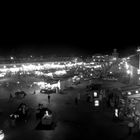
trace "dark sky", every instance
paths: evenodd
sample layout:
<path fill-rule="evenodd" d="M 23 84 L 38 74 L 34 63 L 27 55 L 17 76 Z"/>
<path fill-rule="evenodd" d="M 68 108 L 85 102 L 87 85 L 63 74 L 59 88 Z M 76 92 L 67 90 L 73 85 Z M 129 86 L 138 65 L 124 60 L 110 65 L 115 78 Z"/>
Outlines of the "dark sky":
<path fill-rule="evenodd" d="M 85 55 L 90 55 L 98 53 L 107 54 L 111 54 L 114 48 L 116 48 L 120 54 L 120 56 L 130 55 L 135 53 L 136 51 L 136 49 L 139 44 L 139 40 L 138 40 L 131 38 L 121 39 L 123 38 L 110 38 L 108 39 L 107 37 L 103 38 L 88 38 L 85 37 L 81 38 L 60 38 L 62 39 L 56 38 L 45 40 L 37 39 L 39 40 L 0 40 L 0 49 L 1 47 L 0 55 L 3 56 L 15 55 L 16 56 L 27 56 L 32 54 L 33 55 L 39 56 L 41 55 L 48 56 L 52 55 L 65 56 L 78 56 L 82 55 L 87 56 Z"/>
<path fill-rule="evenodd" d="M 72 15 L 70 14 L 66 14 L 61 17 L 62 14 L 57 14 L 57 18 L 51 15 L 52 19 L 49 19 L 47 15 L 42 17 L 39 19 L 35 16 L 31 22 L 30 18 L 25 20 L 21 17 L 21 21 L 15 22 L 18 24 L 10 24 L 4 28 L 4 33 L 0 39 L 0 55 L 3 56 L 14 55 L 18 56 L 34 54 L 32 55 L 60 55 L 64 56 L 83 55 L 91 55 L 96 53 L 111 54 L 114 48 L 117 49 L 121 56 L 135 53 L 138 45 L 140 45 L 140 36 L 138 28 L 139 26 L 139 19 L 133 15 L 132 16 L 131 10 L 128 14 L 127 10 L 123 13 L 118 14 L 118 7 L 113 14 L 113 6 L 108 12 L 103 11 L 99 13 L 100 9 L 96 10 L 93 15 L 92 12 L 85 13 L 85 11 L 82 12 L 80 11 Z"/>

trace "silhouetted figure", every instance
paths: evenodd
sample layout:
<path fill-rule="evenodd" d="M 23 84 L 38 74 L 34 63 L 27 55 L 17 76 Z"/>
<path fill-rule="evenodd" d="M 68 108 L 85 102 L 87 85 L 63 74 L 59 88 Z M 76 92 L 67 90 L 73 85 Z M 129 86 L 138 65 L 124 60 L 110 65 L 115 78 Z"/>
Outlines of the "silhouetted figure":
<path fill-rule="evenodd" d="M 13 96 L 10 92 L 9 100 L 10 102 L 13 98 Z"/>
<path fill-rule="evenodd" d="M 12 114 L 8 117 L 10 117 L 10 123 L 11 127 L 15 127 L 16 125 L 16 119 L 20 116 L 16 114 Z"/>
<path fill-rule="evenodd" d="M 75 97 L 75 104 L 78 105 L 78 99 L 79 98 Z"/>
<path fill-rule="evenodd" d="M 37 94 L 36 93 L 35 89 L 33 94 Z"/>
<path fill-rule="evenodd" d="M 48 93 L 48 102 L 50 105 L 50 95 Z"/>
<path fill-rule="evenodd" d="M 81 98 L 81 94 L 79 92 L 77 95 L 78 102 L 79 102 Z"/>
<path fill-rule="evenodd" d="M 131 120 L 128 124 L 128 126 L 129 130 L 128 135 L 132 135 L 132 129 L 134 126 L 134 124 Z"/>
<path fill-rule="evenodd" d="M 43 104 L 40 104 L 39 102 L 38 107 L 36 111 L 36 119 L 41 119 L 44 113 L 43 108 Z"/>
<path fill-rule="evenodd" d="M 89 104 L 90 101 L 90 97 L 91 99 L 90 94 L 88 94 L 87 97 L 87 101 Z"/>
<path fill-rule="evenodd" d="M 29 109 L 27 105 L 25 103 L 21 103 L 18 108 L 17 112 L 16 112 L 19 116 L 19 122 L 23 122 L 26 123 L 27 122 Z"/>

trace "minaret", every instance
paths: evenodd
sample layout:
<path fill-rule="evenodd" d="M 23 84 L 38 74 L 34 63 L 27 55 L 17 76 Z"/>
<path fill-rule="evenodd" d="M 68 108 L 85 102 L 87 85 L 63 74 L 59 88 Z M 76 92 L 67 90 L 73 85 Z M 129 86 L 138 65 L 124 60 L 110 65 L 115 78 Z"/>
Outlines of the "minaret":
<path fill-rule="evenodd" d="M 113 49 L 113 51 L 112 56 L 118 58 L 119 54 L 117 53 L 117 49 Z"/>

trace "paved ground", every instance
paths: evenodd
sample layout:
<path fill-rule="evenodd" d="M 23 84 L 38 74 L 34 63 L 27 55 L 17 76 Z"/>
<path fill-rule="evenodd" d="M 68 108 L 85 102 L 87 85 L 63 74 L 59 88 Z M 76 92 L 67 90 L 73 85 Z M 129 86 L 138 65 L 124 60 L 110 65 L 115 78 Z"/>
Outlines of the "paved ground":
<path fill-rule="evenodd" d="M 58 94 L 53 94 L 51 97 L 51 104 L 49 105 L 47 100 L 47 96 L 42 94 L 38 94 L 34 95 L 28 92 L 27 98 L 20 100 L 15 99 L 12 101 L 8 102 L 8 91 L 3 90 L 3 91 L 0 95 L 1 96 L 0 101 L 0 111 L 2 112 L 0 116 L 0 123 L 2 128 L 7 130 L 6 133 L 6 140 L 26 140 L 30 139 L 39 140 L 65 140 L 82 139 L 86 140 L 97 139 L 95 140 L 101 139 L 120 140 L 139 139 L 140 136 L 136 135 L 128 136 L 128 129 L 126 123 L 117 123 L 112 121 L 112 109 L 105 109 L 101 106 L 98 108 L 94 108 L 93 105 L 86 102 L 86 94 L 85 87 L 86 83 L 78 86 L 73 89 L 66 90 L 64 95 Z M 37 106 L 40 102 L 48 107 L 54 112 L 55 120 L 57 125 L 54 130 L 35 130 L 35 128 L 39 122 L 35 120 L 35 110 Z M 8 117 L 7 119 L 8 114 L 14 111 L 21 102 L 25 102 L 30 106 L 31 118 L 27 125 L 23 126 L 19 129 L 12 129 L 8 127 Z M 77 105 L 75 104 L 74 99 L 78 92 L 82 93 L 81 94 L 81 102 Z"/>

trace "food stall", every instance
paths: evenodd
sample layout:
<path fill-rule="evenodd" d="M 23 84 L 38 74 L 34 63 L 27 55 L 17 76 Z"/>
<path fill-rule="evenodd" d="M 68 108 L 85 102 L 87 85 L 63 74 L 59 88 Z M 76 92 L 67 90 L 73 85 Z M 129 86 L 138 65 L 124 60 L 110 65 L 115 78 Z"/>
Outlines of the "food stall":
<path fill-rule="evenodd" d="M 140 87 L 138 86 L 133 86 L 131 87 L 126 87 L 122 88 L 122 94 L 124 98 L 125 96 L 124 104 L 125 104 L 122 109 L 123 111 L 123 116 L 125 116 L 125 119 L 132 119 L 134 122 L 138 127 L 140 130 Z"/>

